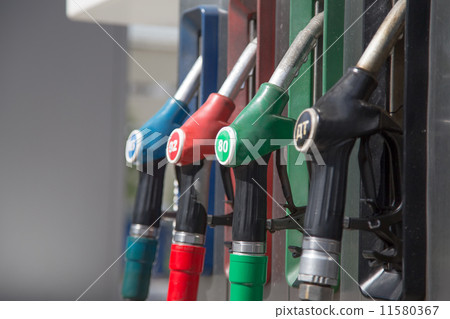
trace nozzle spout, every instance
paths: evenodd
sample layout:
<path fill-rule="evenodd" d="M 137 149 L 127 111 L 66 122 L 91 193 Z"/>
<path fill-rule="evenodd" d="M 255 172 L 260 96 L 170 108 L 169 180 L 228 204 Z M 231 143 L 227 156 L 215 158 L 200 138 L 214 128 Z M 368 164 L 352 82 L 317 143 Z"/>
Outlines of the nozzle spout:
<path fill-rule="evenodd" d="M 254 68 L 256 61 L 257 41 L 257 37 L 249 43 L 242 53 L 238 60 L 234 66 L 218 92 L 221 95 L 229 98 L 233 100 L 237 95 L 242 85 L 249 75 L 250 71 Z"/>
<path fill-rule="evenodd" d="M 174 95 L 174 99 L 182 102 L 187 104 L 191 100 L 195 93 L 198 89 L 200 80 L 200 76 L 202 71 L 203 61 L 202 56 L 199 56 L 194 64 L 180 85 L 177 91 Z"/>
<path fill-rule="evenodd" d="M 305 28 L 301 31 L 298 34 L 275 70 L 268 83 L 274 84 L 286 90 L 289 86 L 294 78 L 297 74 L 302 64 L 306 61 L 311 50 L 316 46 L 318 38 L 320 37 L 323 31 L 324 14 L 322 12 L 313 17 Z"/>
<path fill-rule="evenodd" d="M 394 6 L 386 17 L 369 44 L 358 62 L 357 67 L 365 70 L 373 74 L 377 73 L 389 55 L 393 47 L 402 33 L 404 28 L 406 5 L 406 0 L 399 0 Z"/>

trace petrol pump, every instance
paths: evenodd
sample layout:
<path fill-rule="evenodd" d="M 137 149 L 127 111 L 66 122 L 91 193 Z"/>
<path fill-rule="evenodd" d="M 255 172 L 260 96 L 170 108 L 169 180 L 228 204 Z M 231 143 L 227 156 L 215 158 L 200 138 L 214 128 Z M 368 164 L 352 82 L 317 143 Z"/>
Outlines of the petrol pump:
<path fill-rule="evenodd" d="M 257 39 L 253 39 L 248 45 L 232 70 L 217 93 L 210 94 L 207 101 L 192 116 L 185 124 L 171 133 L 167 146 L 167 158 L 169 162 L 180 165 L 182 174 L 196 176 L 198 171 L 202 171 L 201 175 L 196 183 L 197 199 L 191 197 L 186 200 L 187 209 L 178 211 L 171 254 L 171 274 L 169 285 L 168 300 L 196 300 L 198 282 L 202 269 L 205 250 L 204 245 L 207 222 L 206 208 L 208 204 L 206 197 L 200 195 L 207 193 L 209 188 L 210 160 L 205 158 L 214 154 L 213 143 L 211 143 L 220 128 L 226 125 L 229 118 L 235 107 L 233 100 L 237 95 L 243 83 L 247 78 L 255 63 L 256 55 Z"/>
<path fill-rule="evenodd" d="M 197 98 L 193 98 L 198 89 L 199 100 L 203 101 L 210 92 L 215 90 L 217 78 L 219 22 L 223 14 L 214 6 L 199 6 L 184 12 L 180 21 L 179 73 L 180 78 L 184 78 L 173 98 L 169 99 L 159 112 L 139 129 L 132 132 L 127 140 L 126 159 L 129 164 L 136 164 L 141 169 L 138 188 L 129 236 L 127 240 L 126 262 L 122 290 L 123 299 L 143 300 L 147 298 L 152 266 L 156 256 L 158 232 L 166 161 L 165 154 L 167 138 L 173 130 L 178 127 L 197 109 L 198 103 Z M 182 179 L 178 182 L 184 186 L 187 181 Z M 180 194 L 187 191 L 181 187 Z"/>
<path fill-rule="evenodd" d="M 178 203 L 179 207 L 176 217 L 177 221 L 171 242 L 189 244 L 189 242 L 195 246 L 183 245 L 172 246 L 169 264 L 170 270 L 168 300 L 196 300 L 200 273 L 204 270 L 208 273 L 212 274 L 212 267 L 214 234 L 211 229 L 207 234 L 203 232 L 203 238 L 194 231 L 176 231 L 181 223 L 180 218 L 190 214 L 195 215 L 210 212 L 214 206 L 209 204 L 209 198 L 214 192 L 214 187 L 210 187 L 210 166 L 187 165 L 176 169 L 179 180 L 179 189 L 180 195 Z M 180 37 L 180 45 L 187 56 L 198 54 L 200 49 L 204 62 L 204 71 L 200 83 L 199 103 L 204 104 L 209 95 L 217 90 L 219 67 L 219 42 L 220 22 L 226 18 L 226 13 L 220 10 L 215 6 L 200 6 L 189 10 L 184 14 L 181 23 L 186 27 Z M 205 237 L 209 238 L 207 245 L 199 250 L 195 245 L 200 241 L 204 241 Z M 201 258 L 191 258 L 201 254 Z M 173 140 L 169 146 L 174 147 Z M 195 109 L 199 108 L 197 103 Z M 196 277 L 194 281 L 191 276 Z"/>
<path fill-rule="evenodd" d="M 197 91 L 202 67 L 202 57 L 199 57 L 173 97 L 169 99 L 156 115 L 149 120 L 138 130 L 134 130 L 128 138 L 125 153 L 126 161 L 130 164 L 137 164 L 142 166 L 139 175 L 139 181 L 129 235 L 127 241 L 126 263 L 122 288 L 122 295 L 124 299 L 137 300 L 146 300 L 150 281 L 152 265 L 155 259 L 157 244 L 157 239 L 161 209 L 164 177 L 165 173 L 164 152 L 167 136 L 173 128 L 181 125 L 189 114 L 189 109 L 187 105 Z"/>
<path fill-rule="evenodd" d="M 362 293 L 371 298 L 399 299 L 397 286 L 401 283 L 402 261 L 402 244 L 400 226 L 402 218 L 401 169 L 401 150 L 399 142 L 402 131 L 401 127 L 385 109 L 366 102 L 377 85 L 375 76 L 389 55 L 395 43 L 403 32 L 406 7 L 406 0 L 399 0 L 386 17 L 355 67 L 349 69 L 345 75 L 312 107 L 302 112 L 297 120 L 294 132 L 294 141 L 298 150 L 305 153 L 311 153 L 311 149 L 316 148 L 324 162 L 320 164 L 316 161 L 312 161 L 310 171 L 311 175 L 309 195 L 303 228 L 304 234 L 299 270 L 300 292 L 300 300 L 332 300 L 334 286 L 338 285 L 340 248 L 343 227 L 373 232 L 385 241 L 385 249 L 364 252 L 364 257 L 373 260 L 379 269 L 369 281 L 362 285 Z M 367 202 L 377 214 L 371 218 L 344 218 L 344 210 L 349 156 L 357 138 L 360 138 L 359 161 L 362 182 L 367 193 Z M 368 139 L 375 134 L 379 134 L 384 138 L 389 163 L 391 192 L 388 204 L 378 201 L 368 145 Z"/>
<path fill-rule="evenodd" d="M 267 257 L 264 256 L 266 241 L 266 232 L 267 228 L 272 231 L 289 228 L 300 228 L 288 219 L 272 220 L 268 223 L 265 211 L 257 207 L 270 195 L 264 187 L 265 185 L 260 179 L 261 174 L 254 174 L 267 167 L 263 165 L 258 165 L 258 159 L 268 159 L 271 153 L 282 146 L 273 144 L 273 139 L 277 139 L 286 145 L 293 130 L 295 120 L 280 116 L 288 100 L 287 89 L 297 73 L 300 67 L 316 44 L 318 37 L 322 34 L 323 18 L 323 13 L 318 13 L 298 35 L 286 53 L 268 82 L 262 84 L 254 98 L 230 125 L 221 129 L 217 135 L 215 147 L 217 160 L 223 165 L 233 167 L 237 180 L 242 179 L 256 187 L 260 191 L 246 195 L 254 198 L 248 199 L 255 203 L 251 210 L 243 202 L 240 211 L 235 209 L 233 217 L 233 236 L 231 261 L 230 266 L 231 300 L 262 300 L 263 288 L 266 278 Z M 287 185 L 285 194 L 288 199 L 290 197 Z M 251 148 L 258 144 L 257 153 Z"/>

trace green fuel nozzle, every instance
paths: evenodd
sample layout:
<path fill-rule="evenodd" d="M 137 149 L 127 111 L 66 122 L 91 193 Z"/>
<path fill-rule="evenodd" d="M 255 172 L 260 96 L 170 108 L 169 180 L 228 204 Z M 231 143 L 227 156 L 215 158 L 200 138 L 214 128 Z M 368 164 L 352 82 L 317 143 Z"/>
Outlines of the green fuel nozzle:
<path fill-rule="evenodd" d="M 274 72 L 268 83 L 263 83 L 252 100 L 230 125 L 221 129 L 217 135 L 215 145 L 216 157 L 221 164 L 227 166 L 239 166 L 248 163 L 274 151 L 291 142 L 292 134 L 296 120 L 281 115 L 289 98 L 287 92 L 288 87 L 297 74 L 301 66 L 307 59 L 309 54 L 316 44 L 318 39 L 322 33 L 324 17 L 323 13 L 318 13 L 310 22 L 297 36 Z"/>
<path fill-rule="evenodd" d="M 216 156 L 221 164 L 227 166 L 233 166 L 236 185 L 236 193 L 233 216 L 232 239 L 232 245 L 230 259 L 230 300 L 263 300 L 263 290 L 266 280 L 268 265 L 268 259 L 266 253 L 267 211 L 267 196 L 265 192 L 268 176 L 267 165 L 260 165 L 259 157 L 264 161 L 269 161 L 271 152 L 280 148 L 284 143 L 288 144 L 294 128 L 294 120 L 281 115 L 288 100 L 287 89 L 304 61 L 306 60 L 322 31 L 323 19 L 323 14 L 318 14 L 296 38 L 273 74 L 269 82 L 262 84 L 254 98 L 238 116 L 230 126 L 224 128 L 218 133 L 215 143 Z M 281 225 L 273 222 L 269 230 L 273 230 Z M 281 140 L 281 144 L 273 143 L 275 139 Z"/>

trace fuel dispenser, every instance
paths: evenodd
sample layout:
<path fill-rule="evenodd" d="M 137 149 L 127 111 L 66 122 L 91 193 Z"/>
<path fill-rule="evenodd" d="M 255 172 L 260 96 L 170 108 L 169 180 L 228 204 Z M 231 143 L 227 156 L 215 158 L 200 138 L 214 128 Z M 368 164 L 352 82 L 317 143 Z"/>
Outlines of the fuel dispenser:
<path fill-rule="evenodd" d="M 253 39 L 248 45 L 232 70 L 217 93 L 212 93 L 198 111 L 182 126 L 171 133 L 167 146 L 166 154 L 169 162 L 180 165 L 182 175 L 192 176 L 188 179 L 194 183 L 197 197 L 190 197 L 184 201 L 186 209 L 182 209 L 177 213 L 175 230 L 171 254 L 171 275 L 169 285 L 168 300 L 196 300 L 199 277 L 202 271 L 205 250 L 204 245 L 207 222 L 207 213 L 208 199 L 204 196 L 209 190 L 209 178 L 211 163 L 206 157 L 214 154 L 213 144 L 211 143 L 220 128 L 225 126 L 235 107 L 233 101 L 254 66 L 256 58 L 257 39 Z M 225 184 L 228 189 L 227 194 L 229 201 L 233 200 L 231 182 Z M 219 223 L 219 217 L 212 216 L 215 220 L 215 224 Z M 198 178 L 197 182 L 194 178 Z"/>
<path fill-rule="evenodd" d="M 143 300 L 147 298 L 152 266 L 155 259 L 157 247 L 157 236 L 160 216 L 165 168 L 165 153 L 167 138 L 170 133 L 184 122 L 186 118 L 196 110 L 198 104 L 197 99 L 192 99 L 200 86 L 199 99 L 215 89 L 214 85 L 217 78 L 218 44 L 217 37 L 220 11 L 214 6 L 199 6 L 183 13 L 180 26 L 179 67 L 179 77 L 184 79 L 173 98 L 169 99 L 159 112 L 139 129 L 132 132 L 127 141 L 125 156 L 128 164 L 137 164 L 140 169 L 139 183 L 130 231 L 130 235 L 127 239 L 126 263 L 122 289 L 123 298 L 131 300 Z M 181 189 L 180 195 L 185 190 Z"/>
<path fill-rule="evenodd" d="M 167 300 L 196 300 L 199 278 L 203 270 L 207 273 L 212 274 L 214 233 L 211 229 L 205 234 L 189 228 L 179 228 L 183 223 L 182 219 L 200 216 L 204 213 L 211 212 L 214 206 L 209 203 L 210 194 L 214 194 L 214 188 L 210 187 L 210 180 L 214 181 L 210 175 L 210 162 L 206 162 L 205 165 L 187 165 L 177 168 L 177 172 L 180 188 L 179 209 L 176 216 L 177 222 L 172 241 L 179 245 L 172 245 L 169 264 L 170 272 Z M 185 55 L 194 55 L 201 51 L 204 61 L 204 71 L 201 78 L 199 99 L 200 103 L 204 104 L 208 96 L 217 90 L 218 81 L 219 51 L 219 22 L 225 18 L 225 13 L 214 6 L 199 6 L 186 12 L 183 16 L 181 24 L 185 27 L 180 35 L 180 45 Z M 206 248 L 198 245 L 205 242 L 205 236 L 208 237 Z M 180 146 L 174 145 L 173 137 L 168 147 Z"/>
<path fill-rule="evenodd" d="M 378 271 L 371 280 L 362 286 L 362 292 L 369 297 L 376 298 L 396 299 L 402 268 L 402 245 L 400 224 L 402 219 L 401 162 L 400 139 L 402 131 L 401 127 L 386 110 L 366 102 L 377 85 L 375 76 L 389 55 L 394 45 L 403 31 L 406 4 L 406 0 L 400 0 L 394 6 L 385 19 L 355 67 L 350 69 L 312 108 L 307 109 L 301 113 L 296 123 L 294 133 L 294 143 L 301 152 L 311 154 L 313 147 L 318 150 L 325 165 L 320 165 L 317 160 L 312 162 L 309 195 L 304 224 L 304 233 L 299 271 L 300 291 L 300 300 L 331 300 L 333 296 L 333 286 L 338 284 L 340 245 L 343 228 L 356 229 L 372 232 L 384 240 L 385 246 L 380 252 L 376 250 L 364 252 L 364 257 L 373 261 L 377 266 Z M 368 195 L 366 202 L 377 213 L 371 218 L 343 218 L 349 155 L 357 138 L 361 138 L 359 154 L 359 165 L 364 188 Z M 374 134 L 380 134 L 385 141 L 386 153 L 389 160 L 389 185 L 391 190 L 388 204 L 378 201 L 367 141 Z"/>
<path fill-rule="evenodd" d="M 263 188 L 266 184 L 260 180 L 261 174 L 254 174 L 259 170 L 266 167 L 257 163 L 259 159 L 263 158 L 267 160 L 272 152 L 289 143 L 289 137 L 292 133 L 295 120 L 280 116 L 288 100 L 287 89 L 300 67 L 316 44 L 318 37 L 322 34 L 323 18 L 323 13 L 319 13 L 310 22 L 297 36 L 276 69 L 268 83 L 263 83 L 255 96 L 249 104 L 238 116 L 231 125 L 221 129 L 217 135 L 215 147 L 217 160 L 223 165 L 234 167 L 236 178 L 247 181 L 257 188 Z M 302 209 L 295 208 L 291 200 L 290 188 L 287 182 L 287 174 L 278 166 L 279 174 L 284 182 L 283 190 L 290 208 L 296 212 L 294 223 L 290 218 L 268 220 L 264 210 L 258 207 L 266 198 L 266 190 L 247 194 L 247 200 L 253 202 L 252 209 L 245 203 L 241 204 L 243 209 L 235 211 L 233 217 L 233 237 L 231 261 L 230 266 L 231 300 L 262 300 L 263 288 L 266 278 L 267 257 L 264 256 L 266 236 L 266 229 L 272 231 L 290 228 L 297 229 L 301 218 Z M 271 141 L 275 138 L 286 144 L 274 145 Z M 257 153 L 253 152 L 250 146 L 259 145 Z"/>
<path fill-rule="evenodd" d="M 127 141 L 125 154 L 126 160 L 129 164 L 135 164 L 142 165 L 142 169 L 139 173 L 139 182 L 129 235 L 127 239 L 127 250 L 125 258 L 126 262 L 122 288 L 122 295 L 124 299 L 135 300 L 146 300 L 150 281 L 152 265 L 155 259 L 157 244 L 157 236 L 161 214 L 161 207 L 165 169 L 164 152 L 167 136 L 173 128 L 181 125 L 189 114 L 188 103 L 196 92 L 199 85 L 199 80 L 202 68 L 202 57 L 199 57 L 173 97 L 168 99 L 164 106 L 148 121 L 138 130 L 132 131 Z"/>
<path fill-rule="evenodd" d="M 163 157 L 175 165 L 180 186 L 179 208 L 172 240 L 168 300 L 196 300 L 201 273 L 212 274 L 212 226 L 226 226 L 225 245 L 230 249 L 225 254 L 225 273 L 229 275 L 230 300 L 262 300 L 270 292 L 263 286 L 270 280 L 271 232 L 286 230 L 286 279 L 289 286 L 298 287 L 300 300 L 331 300 L 339 285 L 341 242 L 343 229 L 359 230 L 377 238 L 377 244 L 361 251 L 359 265 L 367 264 L 358 279 L 362 295 L 373 299 L 400 300 L 417 293 L 411 280 L 419 269 L 411 264 L 411 235 L 412 214 L 405 212 L 405 187 L 403 166 L 407 164 L 403 143 L 408 144 L 407 131 L 397 115 L 372 97 L 389 89 L 376 75 L 390 67 L 386 60 L 403 32 L 408 5 L 406 0 L 398 0 L 376 32 L 365 36 L 371 40 L 357 64 L 343 75 L 343 35 L 345 0 L 303 1 L 290 3 L 290 47 L 273 72 L 274 13 L 275 1 L 255 1 L 230 0 L 228 19 L 228 76 L 218 91 L 218 9 L 203 5 L 183 15 L 180 42 L 180 77 L 186 77 L 176 93 L 155 116 L 140 129 L 132 132 L 127 143 L 126 157 L 129 163 L 139 164 L 145 170 L 140 175 L 139 186 L 128 245 L 123 291 L 124 299 L 145 300 L 157 243 L 158 218 L 161 214 L 161 196 L 164 174 Z M 360 218 L 344 216 L 350 155 L 357 140 L 359 169 L 361 180 Z M 271 218 L 273 166 L 275 162 L 287 213 L 283 218 Z M 215 194 L 214 169 L 220 169 L 225 193 Z M 382 155 L 380 167 L 372 146 L 374 140 L 381 145 Z M 280 162 L 283 146 L 288 146 L 288 164 L 284 167 Z M 216 205 L 225 205 L 225 215 L 214 215 Z M 199 101 L 189 102 L 200 84 Z M 300 155 L 312 161 L 299 166 L 297 162 Z M 210 159 L 214 149 L 220 168 Z M 364 23 L 370 23 L 373 12 L 366 15 Z M 166 136 L 171 132 L 167 144 L 159 135 Z M 282 112 L 289 101 L 287 117 Z"/>
<path fill-rule="evenodd" d="M 228 56 L 230 59 L 230 53 L 236 52 L 236 45 L 230 46 L 230 42 L 237 40 L 239 36 L 239 43 L 242 42 L 242 31 L 235 28 L 240 25 L 244 30 L 248 30 L 251 38 L 251 31 L 256 19 L 256 35 L 262 35 L 263 38 L 258 37 L 258 44 L 256 50 L 256 55 L 257 65 L 253 83 L 258 84 L 272 73 L 274 46 L 273 39 L 275 10 L 275 1 L 254 1 L 246 2 L 232 0 L 229 7 L 230 13 L 230 20 L 228 24 L 229 28 L 230 36 L 228 40 L 229 46 Z M 241 90 L 236 99 L 236 109 L 232 115 L 224 115 L 233 118 L 242 109 L 237 105 L 241 104 L 242 99 L 246 99 L 245 94 L 251 94 L 252 90 L 250 82 L 245 90 Z M 210 221 L 212 225 L 229 224 L 229 215 L 222 218 L 214 216 L 210 216 Z M 236 194 L 247 193 L 250 188 L 253 189 L 253 186 L 247 187 L 249 183 L 240 184 L 238 180 L 236 183 Z M 235 84 L 232 75 L 229 83 L 224 83 L 223 93 L 228 94 L 225 90 L 236 90 Z M 227 195 L 232 194 L 228 186 Z M 229 65 L 235 59 L 231 58 L 228 65 Z M 226 121 L 214 131 L 226 124 Z M 258 21 L 265 21 L 259 25 Z M 214 133 L 211 137 L 215 137 Z M 263 201 L 267 201 L 266 197 Z"/>

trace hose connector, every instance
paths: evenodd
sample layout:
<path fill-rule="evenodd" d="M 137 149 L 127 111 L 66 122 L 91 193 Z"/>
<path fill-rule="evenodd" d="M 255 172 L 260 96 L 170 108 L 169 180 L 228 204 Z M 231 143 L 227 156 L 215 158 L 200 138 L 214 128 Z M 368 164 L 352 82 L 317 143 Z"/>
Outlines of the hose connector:
<path fill-rule="evenodd" d="M 338 283 L 339 270 L 340 242 L 338 241 L 324 238 L 312 237 L 304 237 L 302 245 L 302 253 L 300 261 L 299 274 L 298 279 L 300 283 L 300 299 L 305 300 L 324 300 L 322 299 L 313 299 L 318 293 L 322 298 L 331 293 L 332 298 L 332 286 L 336 286 Z M 322 286 L 324 289 L 315 290 L 311 288 L 311 284 L 314 286 Z"/>
<path fill-rule="evenodd" d="M 263 289 L 266 282 L 268 257 L 264 255 L 244 255 L 232 253 L 230 256 L 230 265 L 229 280 L 231 285 L 230 288 L 230 301 L 261 301 L 263 298 Z"/>
<path fill-rule="evenodd" d="M 195 301 L 197 298 L 198 288 L 200 276 L 203 270 L 203 267 L 206 249 L 204 247 L 200 246 L 177 244 L 172 244 L 169 264 L 170 272 L 167 300 L 170 301 Z"/>
<path fill-rule="evenodd" d="M 125 256 L 125 268 L 122 286 L 122 295 L 124 299 L 141 301 L 147 298 L 152 268 L 156 254 L 158 241 L 154 238 L 129 236 L 127 239 L 127 250 Z"/>

